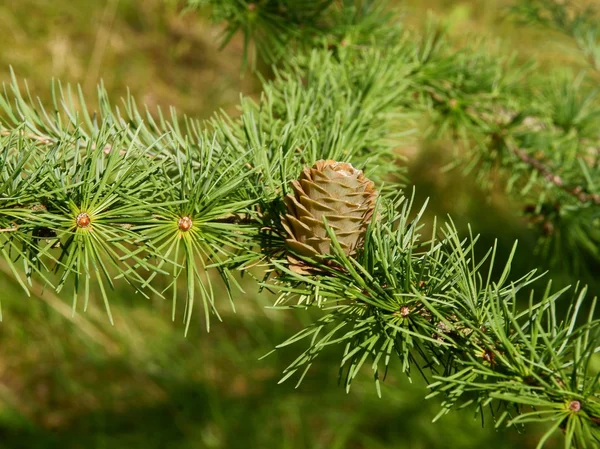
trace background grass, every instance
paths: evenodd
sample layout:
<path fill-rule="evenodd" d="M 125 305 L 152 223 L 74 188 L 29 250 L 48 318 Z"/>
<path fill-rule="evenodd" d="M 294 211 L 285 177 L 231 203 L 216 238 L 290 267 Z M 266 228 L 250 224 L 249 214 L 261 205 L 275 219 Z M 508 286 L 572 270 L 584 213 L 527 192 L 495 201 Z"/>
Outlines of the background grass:
<path fill-rule="evenodd" d="M 496 432 L 468 410 L 451 414 L 435 425 L 430 424 L 440 405 L 434 400 L 424 402 L 425 382 L 409 383 L 395 365 L 383 386 L 383 399 L 378 398 L 367 370 L 347 394 L 337 384 L 338 353 L 330 352 L 319 360 L 298 390 L 291 381 L 277 386 L 280 373 L 295 355 L 295 348 L 280 351 L 263 360 L 257 359 L 315 317 L 311 314 L 275 312 L 266 308 L 273 298 L 254 294 L 256 288 L 247 283 L 249 294 L 236 302 L 237 313 L 223 311 L 224 322 L 205 332 L 200 314 L 196 314 L 190 334 L 184 339 L 181 321 L 170 322 L 170 303 L 161 300 L 145 301 L 125 289 L 112 295 L 115 326 L 110 326 L 98 299 L 87 313 L 71 316 L 70 306 L 38 285 L 29 299 L 6 274 L 0 277 L 4 321 L 0 326 L 0 448 L 120 448 L 370 448 L 534 448 L 541 429 L 529 428 L 524 436 L 513 430 Z M 96 84 L 102 78 L 113 100 L 124 95 L 128 87 L 136 98 L 151 107 L 172 105 L 185 114 L 205 118 L 221 108 L 235 115 L 240 92 L 257 96 L 260 87 L 254 75 L 241 73 L 241 46 L 238 40 L 219 53 L 215 40 L 220 30 L 196 13 L 181 14 L 181 4 L 174 0 L 23 0 L 0 3 L 2 47 L 0 54 L 0 81 L 9 81 L 9 65 L 34 93 L 48 100 L 51 77 L 82 85 L 87 96 L 93 97 Z M 523 223 L 512 217 L 510 204 L 503 195 L 487 196 L 457 173 L 439 175 L 444 149 L 440 143 L 398 149 L 410 156 L 410 178 L 417 186 L 418 203 L 431 196 L 430 215 L 450 213 L 463 230 L 469 222 L 483 235 L 483 247 L 499 235 L 501 252 L 507 253 L 516 237 L 523 241 L 515 270 L 518 274 L 541 263 L 532 256 L 533 243 Z M 480 35 L 507 52 L 518 51 L 521 58 L 536 58 L 542 66 L 577 65 L 562 38 L 539 30 L 520 28 L 505 18 L 506 1 L 411 0 L 401 3 L 408 27 L 420 28 L 428 11 L 449 19 L 457 45 Z M 558 434 L 551 445 L 561 443 Z"/>

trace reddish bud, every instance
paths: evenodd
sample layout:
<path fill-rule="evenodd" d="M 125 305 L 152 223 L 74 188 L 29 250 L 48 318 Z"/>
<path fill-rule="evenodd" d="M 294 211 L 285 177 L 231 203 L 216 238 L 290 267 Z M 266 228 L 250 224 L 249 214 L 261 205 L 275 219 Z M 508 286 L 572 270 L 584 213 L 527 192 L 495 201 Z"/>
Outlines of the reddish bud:
<path fill-rule="evenodd" d="M 569 403 L 569 408 L 571 411 L 576 413 L 580 411 L 581 409 L 581 405 L 580 401 L 576 400 L 574 400 Z"/>
<path fill-rule="evenodd" d="M 91 220 L 88 214 L 84 212 L 81 213 L 76 216 L 76 223 L 79 228 L 86 228 L 90 225 L 91 221 Z"/>
<path fill-rule="evenodd" d="M 193 223 L 191 218 L 188 216 L 184 216 L 186 217 L 181 217 L 178 221 L 178 226 L 181 231 L 185 232 L 189 231 L 192 227 Z"/>

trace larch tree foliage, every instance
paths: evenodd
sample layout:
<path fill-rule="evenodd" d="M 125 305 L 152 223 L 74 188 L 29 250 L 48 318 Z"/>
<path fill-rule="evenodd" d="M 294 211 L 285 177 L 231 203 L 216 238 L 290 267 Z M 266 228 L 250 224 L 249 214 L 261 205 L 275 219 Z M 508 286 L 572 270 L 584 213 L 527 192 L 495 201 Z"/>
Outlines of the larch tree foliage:
<path fill-rule="evenodd" d="M 0 98 L 0 252 L 26 294 L 33 277 L 72 301 L 73 313 L 86 310 L 92 291 L 98 291 L 111 320 L 109 293 L 116 283 L 128 283 L 138 295 L 172 298 L 173 314 L 183 306 L 186 330 L 192 313 L 204 313 L 207 328 L 227 300 L 215 294 L 215 281 L 225 286 L 232 304 L 240 294 L 239 272 L 253 273 L 258 287 L 276 292 L 275 306 L 288 310 L 321 308 L 321 318 L 277 347 L 302 344 L 305 348 L 282 376 L 299 382 L 324 348 L 340 348 L 340 381 L 348 391 L 359 370 L 371 369 L 378 392 L 389 365 L 399 363 L 407 377 L 415 372 L 429 381 L 429 397 L 438 397 L 442 407 L 436 419 L 456 408 L 469 407 L 491 419 L 496 427 L 545 422 L 549 426 L 538 447 L 557 431 L 564 434 L 565 447 L 596 447 L 600 440 L 600 385 L 592 364 L 600 345 L 600 326 L 594 316 L 595 294 L 576 282 L 578 274 L 600 258 L 600 104 L 595 92 L 600 70 L 600 27 L 593 11 L 578 11 L 557 0 L 520 2 L 513 12 L 516 18 L 569 35 L 587 67 L 575 74 L 564 70 L 543 71 L 510 55 L 496 54 L 479 44 L 455 49 L 442 23 L 430 20 L 422 31 L 409 33 L 381 2 L 368 0 L 191 0 L 188 7 L 207 9 L 224 27 L 223 46 L 237 33 L 243 34 L 248 65 L 261 58 L 273 67 L 258 100 L 242 97 L 238 118 L 219 113 L 206 123 L 178 116 L 173 109 L 152 114 L 129 97 L 114 107 L 100 85 L 94 107 L 88 107 L 80 89 L 53 83 L 53 103 L 42 105 L 15 76 Z M 452 221 L 423 223 L 424 206 L 415 206 L 414 195 L 401 193 L 410 182 L 395 148 L 413 134 L 454 141 L 453 164 L 491 189 L 504 188 L 522 207 L 515 212 L 529 221 L 545 259 L 572 274 L 576 288 L 532 290 L 530 286 L 542 276 L 532 272 L 517 276 L 510 272 L 516 246 L 505 261 L 496 260 L 497 247 L 475 252 L 476 234 L 460 235 Z"/>

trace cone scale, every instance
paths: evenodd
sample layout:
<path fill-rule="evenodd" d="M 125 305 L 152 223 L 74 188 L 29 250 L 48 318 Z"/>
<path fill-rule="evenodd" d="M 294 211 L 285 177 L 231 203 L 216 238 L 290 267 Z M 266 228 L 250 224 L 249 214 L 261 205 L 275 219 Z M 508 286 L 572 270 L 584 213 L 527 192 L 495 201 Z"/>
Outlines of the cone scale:
<path fill-rule="evenodd" d="M 287 233 L 286 246 L 300 255 L 310 258 L 331 254 L 331 243 L 323 219 L 325 217 L 329 226 L 333 231 L 345 254 L 353 255 L 362 243 L 366 230 L 374 212 L 377 195 L 373 182 L 364 176 L 363 172 L 354 168 L 351 164 L 329 160 L 319 160 L 310 168 L 305 168 L 298 179 L 291 182 L 292 194 L 288 194 L 285 199 L 287 212 L 281 221 Z M 309 274 L 312 270 L 305 262 L 288 255 L 291 269 L 302 274 Z"/>

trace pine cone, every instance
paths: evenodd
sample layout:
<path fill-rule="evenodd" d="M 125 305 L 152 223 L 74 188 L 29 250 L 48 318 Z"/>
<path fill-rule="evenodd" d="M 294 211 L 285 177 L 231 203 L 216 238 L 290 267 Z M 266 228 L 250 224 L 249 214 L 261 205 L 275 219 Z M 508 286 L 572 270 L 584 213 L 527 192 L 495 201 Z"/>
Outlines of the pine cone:
<path fill-rule="evenodd" d="M 295 195 L 287 195 L 285 199 L 288 211 L 282 219 L 282 223 L 289 236 L 286 242 L 289 248 L 306 257 L 316 258 L 320 255 L 331 254 L 330 241 L 322 218 L 326 217 L 328 224 L 333 231 L 345 254 L 350 255 L 362 244 L 365 232 L 374 212 L 377 193 L 372 182 L 350 164 L 331 160 L 318 160 L 312 168 L 305 168 L 299 178 L 290 183 Z M 316 271 L 300 260 L 288 255 L 291 269 L 302 274 L 309 274 Z"/>

